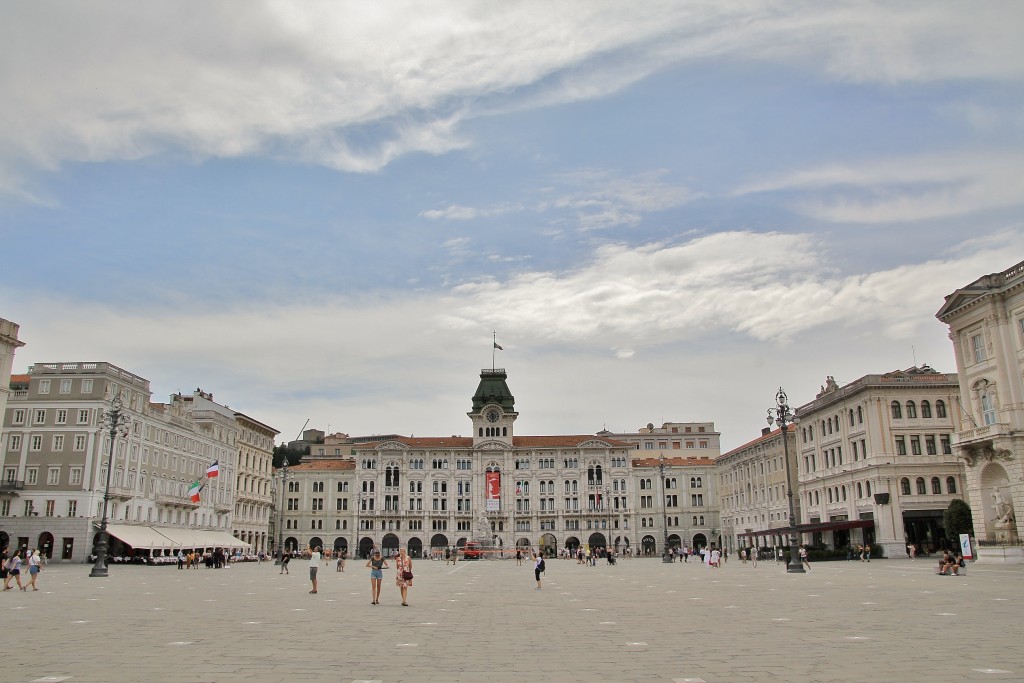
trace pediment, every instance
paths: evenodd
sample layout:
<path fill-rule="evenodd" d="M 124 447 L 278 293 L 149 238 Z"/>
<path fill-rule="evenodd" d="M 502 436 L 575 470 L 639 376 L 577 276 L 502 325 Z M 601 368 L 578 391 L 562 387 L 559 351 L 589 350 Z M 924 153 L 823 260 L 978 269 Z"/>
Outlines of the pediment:
<path fill-rule="evenodd" d="M 970 304 L 976 301 L 984 296 L 985 292 L 978 292 L 966 290 L 960 290 L 950 295 L 944 304 L 936 314 L 936 317 L 941 320 L 945 316 Z"/>
<path fill-rule="evenodd" d="M 595 439 L 591 439 L 578 444 L 578 448 L 608 448 L 612 446 L 604 441 Z"/>
<path fill-rule="evenodd" d="M 394 450 L 403 451 L 408 450 L 408 446 L 398 441 L 395 441 L 386 441 L 382 442 L 375 447 L 375 450 L 379 452 L 389 450 Z"/>
<path fill-rule="evenodd" d="M 508 444 L 500 441 L 487 441 L 477 444 L 474 448 L 474 450 L 507 450 L 510 448 Z"/>

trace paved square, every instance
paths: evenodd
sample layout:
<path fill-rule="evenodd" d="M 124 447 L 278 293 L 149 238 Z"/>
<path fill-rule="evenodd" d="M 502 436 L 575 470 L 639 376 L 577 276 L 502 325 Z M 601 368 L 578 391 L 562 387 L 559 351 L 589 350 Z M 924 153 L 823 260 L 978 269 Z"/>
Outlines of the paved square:
<path fill-rule="evenodd" d="M 549 560 L 543 590 L 534 590 L 532 567 L 508 561 L 463 562 L 455 566 L 417 560 L 409 607 L 401 607 L 393 570 L 385 573 L 381 606 L 370 605 L 368 570 L 351 560 L 343 574 L 321 566 L 319 594 L 309 595 L 308 562 L 292 561 L 290 575 L 282 576 L 273 564 L 243 564 L 220 570 L 112 566 L 109 579 L 91 579 L 86 565 L 50 565 L 41 576 L 39 592 L 6 591 L 0 598 L 3 621 L 3 681 L 124 681 L 218 682 L 223 681 L 488 681 L 762 681 L 1024 681 L 1021 616 L 1024 611 L 1024 567 L 973 564 L 965 577 L 936 577 L 931 559 L 817 563 L 807 575 L 788 575 L 772 562 L 753 567 L 731 560 L 717 571 L 697 564 L 663 564 L 658 560 L 620 561 L 617 566 L 584 567 L 572 561 Z"/>

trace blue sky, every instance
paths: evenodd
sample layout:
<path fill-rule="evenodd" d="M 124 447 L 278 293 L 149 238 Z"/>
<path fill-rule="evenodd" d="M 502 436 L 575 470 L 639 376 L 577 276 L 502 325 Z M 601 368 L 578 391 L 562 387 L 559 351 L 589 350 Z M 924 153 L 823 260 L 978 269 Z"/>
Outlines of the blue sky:
<path fill-rule="evenodd" d="M 332 431 L 442 435 L 467 433 L 469 401 L 496 330 L 520 414 L 519 433 L 543 434 L 635 429 L 651 421 L 714 420 L 728 449 L 755 437 L 779 384 L 797 405 L 811 399 L 828 374 L 841 382 L 922 362 L 953 371 L 950 343 L 933 315 L 953 289 L 1024 259 L 1024 51 L 1016 34 L 1024 15 L 1019 3 L 900 3 L 892 8 L 872 3 L 513 3 L 191 3 L 136 6 L 39 2 L 0 8 L 0 25 L 14 28 L 0 44 L 0 230 L 0 315 L 22 327 L 16 371 L 38 361 L 107 360 L 152 380 L 155 398 L 200 386 L 294 438 L 303 422 Z"/>

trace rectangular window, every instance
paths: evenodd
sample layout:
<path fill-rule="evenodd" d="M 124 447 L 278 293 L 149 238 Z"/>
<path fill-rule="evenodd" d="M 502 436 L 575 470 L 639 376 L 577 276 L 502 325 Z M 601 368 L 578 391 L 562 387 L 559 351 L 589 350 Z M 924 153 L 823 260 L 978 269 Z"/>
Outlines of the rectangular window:
<path fill-rule="evenodd" d="M 77 424 L 89 424 L 89 409 L 80 409 L 78 412 Z"/>
<path fill-rule="evenodd" d="M 58 409 L 56 412 L 56 424 L 62 424 L 60 425 L 66 424 L 67 420 L 67 409 Z"/>
<path fill-rule="evenodd" d="M 51 384 L 50 380 L 46 379 L 47 380 L 40 380 L 38 387 L 38 394 L 49 394 Z"/>
<path fill-rule="evenodd" d="M 8 445 L 8 450 L 13 451 L 20 450 L 21 446 L 21 435 L 12 434 L 9 438 Z"/>
<path fill-rule="evenodd" d="M 81 484 L 82 480 L 82 476 L 83 470 L 79 467 L 72 467 L 69 472 L 69 484 Z"/>
<path fill-rule="evenodd" d="M 933 435 L 928 435 L 925 437 L 925 441 L 926 453 L 929 455 L 937 455 L 935 436 Z"/>
<path fill-rule="evenodd" d="M 896 454 L 899 455 L 906 455 L 907 451 L 906 450 L 905 440 L 903 436 L 895 436 Z"/>
<path fill-rule="evenodd" d="M 940 435 L 940 442 L 942 453 L 947 455 L 952 453 L 951 452 L 950 435 Z"/>
<path fill-rule="evenodd" d="M 60 386 L 59 390 L 60 394 L 71 394 L 72 379 L 62 379 L 60 382 Z"/>
<path fill-rule="evenodd" d="M 33 467 L 26 469 L 26 484 L 33 485 L 38 483 L 38 467 Z"/>
<path fill-rule="evenodd" d="M 971 347 L 975 363 L 980 363 L 986 359 L 985 352 L 983 335 L 979 333 L 971 337 Z"/>
<path fill-rule="evenodd" d="M 16 409 L 13 414 L 13 425 L 20 425 L 24 423 L 26 413 L 24 409 Z"/>
<path fill-rule="evenodd" d="M 93 379 L 83 379 L 81 386 L 81 392 L 84 394 L 91 394 L 93 390 Z"/>
<path fill-rule="evenodd" d="M 55 500 L 47 500 L 45 503 L 45 510 L 44 514 L 48 517 L 53 517 L 55 513 Z"/>
<path fill-rule="evenodd" d="M 81 434 L 75 436 L 74 441 L 74 451 L 84 451 L 86 444 L 86 436 Z"/>
<path fill-rule="evenodd" d="M 42 448 L 42 435 L 34 435 L 31 438 L 30 450 L 35 451 L 40 451 Z"/>
<path fill-rule="evenodd" d="M 38 409 L 34 411 L 34 424 L 45 424 L 46 413 L 45 409 Z"/>
<path fill-rule="evenodd" d="M 64 435 L 54 435 L 52 438 L 52 451 L 60 451 L 64 450 Z"/>
<path fill-rule="evenodd" d="M 911 447 L 911 451 L 913 455 L 921 455 L 921 448 L 920 437 L 917 435 L 912 435 L 910 438 Z"/>
<path fill-rule="evenodd" d="M 60 478 L 60 467 L 49 467 L 47 473 L 47 485 L 55 485 L 59 484 Z"/>
<path fill-rule="evenodd" d="M 12 482 L 16 481 L 17 472 L 17 468 L 13 467 L 7 467 L 4 472 L 4 480 L 7 482 Z"/>
<path fill-rule="evenodd" d="M 69 500 L 68 503 L 68 517 L 75 517 L 77 513 L 77 500 Z"/>

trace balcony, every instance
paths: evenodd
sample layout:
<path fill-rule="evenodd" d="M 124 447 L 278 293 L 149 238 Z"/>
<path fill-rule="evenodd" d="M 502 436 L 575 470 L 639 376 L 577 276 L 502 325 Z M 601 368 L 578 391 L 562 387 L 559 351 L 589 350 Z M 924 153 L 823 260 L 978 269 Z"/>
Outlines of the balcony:
<path fill-rule="evenodd" d="M 155 497 L 157 504 L 170 506 L 185 507 L 193 509 L 197 509 L 199 507 L 199 503 L 192 502 L 190 498 L 185 498 L 180 496 L 167 494 L 157 494 Z"/>
<path fill-rule="evenodd" d="M 952 438 L 952 446 L 955 453 L 966 462 L 967 466 L 972 467 L 980 461 L 1007 460 L 1012 457 L 1012 427 L 1006 423 L 994 423 L 955 433 Z"/>
<path fill-rule="evenodd" d="M 0 482 L 0 492 L 15 491 L 19 491 L 24 489 L 25 483 L 24 481 L 15 481 L 9 480 L 7 481 Z"/>

